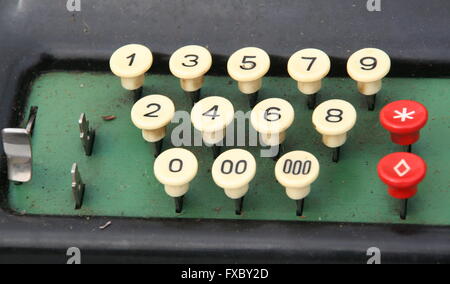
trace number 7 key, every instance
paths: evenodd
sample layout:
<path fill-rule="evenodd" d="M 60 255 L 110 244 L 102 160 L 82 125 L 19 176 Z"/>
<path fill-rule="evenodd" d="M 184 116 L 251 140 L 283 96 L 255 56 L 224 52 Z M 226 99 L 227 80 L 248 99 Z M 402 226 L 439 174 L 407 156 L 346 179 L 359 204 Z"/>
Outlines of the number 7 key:
<path fill-rule="evenodd" d="M 308 109 L 314 109 L 316 105 L 316 97 L 322 86 L 322 80 L 329 73 L 331 66 L 331 62 L 327 54 L 320 50 L 316 49 L 308 48 L 299 51 L 292 55 L 288 63 L 288 72 L 293 79 L 297 81 L 297 86 L 301 93 L 307 95 L 308 101 Z"/>

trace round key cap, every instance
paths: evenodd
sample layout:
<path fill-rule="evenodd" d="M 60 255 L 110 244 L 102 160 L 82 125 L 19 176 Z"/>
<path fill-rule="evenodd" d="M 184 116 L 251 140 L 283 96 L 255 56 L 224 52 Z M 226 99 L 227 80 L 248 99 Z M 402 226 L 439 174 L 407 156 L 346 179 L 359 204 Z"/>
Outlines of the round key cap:
<path fill-rule="evenodd" d="M 388 193 L 393 197 L 401 200 L 400 218 L 404 220 L 407 215 L 407 208 L 408 200 L 416 194 L 418 190 L 418 184 L 425 178 L 427 167 L 423 159 L 414 154 L 403 152 L 399 152 L 390 154 L 381 159 L 377 168 L 379 177 L 388 187 Z"/>
<path fill-rule="evenodd" d="M 227 66 L 228 72 L 231 77 L 238 82 L 238 86 L 241 92 L 245 94 L 253 94 L 259 91 L 262 86 L 262 78 L 268 71 L 270 67 L 270 57 L 264 50 L 254 47 L 247 47 L 239 50 L 232 54 L 228 61 Z"/>
<path fill-rule="evenodd" d="M 276 146 L 282 144 L 286 138 L 285 132 L 293 123 L 295 116 L 294 110 L 291 104 L 285 100 L 277 98 L 270 98 L 272 99 L 267 99 L 257 104 L 253 109 L 251 113 L 251 124 L 260 135 L 263 143 L 268 146 Z"/>
<path fill-rule="evenodd" d="M 190 45 L 181 48 L 174 52 L 171 57 L 169 63 L 170 70 L 173 75 L 180 79 L 180 83 L 183 90 L 187 92 L 193 92 L 198 90 L 202 87 L 204 80 L 204 75 L 210 70 L 212 63 L 212 57 L 209 51 L 204 47 L 196 45 Z"/>
<path fill-rule="evenodd" d="M 393 197 L 399 199 L 408 199 L 416 195 L 418 184 L 425 178 L 427 166 L 423 159 L 415 154 L 404 152 L 396 152 L 388 155 L 381 159 L 377 168 L 379 177 L 388 187 L 388 193 Z"/>
<path fill-rule="evenodd" d="M 411 145 L 418 141 L 420 137 L 420 130 L 426 125 L 428 118 L 428 112 L 424 105 L 417 102 L 409 100 L 398 100 L 387 105 L 380 111 L 380 121 L 382 126 L 391 133 L 391 140 L 395 143 L 401 145 Z"/>
<path fill-rule="evenodd" d="M 310 186 L 319 176 L 320 166 L 316 157 L 310 153 L 303 151 L 292 151 L 282 156 L 277 162 L 275 168 L 275 175 L 278 182 L 286 188 L 286 193 L 288 197 L 294 200 L 300 200 L 306 198 L 309 194 L 311 189 Z"/>
<path fill-rule="evenodd" d="M 349 103 L 343 100 L 335 99 L 323 102 L 313 111 L 312 121 L 317 131 L 323 135 L 323 142 L 327 147 L 334 148 L 340 147 L 346 142 L 347 136 L 347 132 L 351 130 L 356 123 L 357 115 L 355 108 Z"/>
<path fill-rule="evenodd" d="M 154 173 L 159 182 L 165 186 L 165 190 L 168 195 L 174 198 L 184 196 L 189 189 L 189 183 L 193 180 L 197 173 L 198 169 L 198 162 L 194 154 L 186 149 L 178 148 L 172 148 L 161 153 L 156 159 L 154 163 Z"/>
<path fill-rule="evenodd" d="M 170 122 L 174 116 L 175 112 L 175 107 L 172 101 L 168 97 L 161 95 L 150 95 L 144 97 L 135 103 L 131 111 L 131 118 L 133 123 L 137 128 L 142 129 L 142 134 L 144 139 L 149 142 L 156 142 L 161 140 L 165 137 L 166 131 L 166 127 Z"/>
<path fill-rule="evenodd" d="M 234 120 L 234 108 L 230 101 L 222 97 L 212 96 L 213 97 L 208 97 L 201 100 L 196 104 L 194 106 L 191 112 L 191 120 L 195 128 L 202 133 L 203 141 L 208 145 L 214 145 L 219 143 L 224 138 L 227 126 Z"/>
<path fill-rule="evenodd" d="M 112 71 L 116 76 L 120 77 L 123 88 L 130 90 L 136 90 L 143 86 L 145 77 L 145 73 L 149 70 L 153 62 L 153 56 L 151 51 L 145 46 L 137 44 L 130 44 L 120 48 L 114 52 L 110 59 L 110 67 Z"/>
<path fill-rule="evenodd" d="M 327 54 L 320 50 L 311 48 L 307 48 L 299 51 L 292 55 L 288 62 L 288 73 L 294 80 L 298 82 L 298 88 L 304 95 L 312 95 L 318 93 L 322 85 L 322 80 L 330 72 L 331 62 Z"/>
<path fill-rule="evenodd" d="M 382 80 L 388 73 L 390 71 L 391 63 L 389 56 L 382 50 L 374 48 L 365 48 L 354 53 L 349 59 L 347 63 L 347 69 L 348 73 L 353 80 L 357 81 L 358 88 L 360 93 L 368 96 L 377 94 L 381 90 L 382 84 Z"/>
<path fill-rule="evenodd" d="M 248 191 L 250 181 L 255 177 L 256 171 L 256 161 L 250 152 L 240 149 L 232 149 L 221 154 L 214 162 L 212 168 L 212 176 L 214 181 L 219 187 L 223 188 L 227 196 L 232 199 L 238 199 L 243 197 Z"/>

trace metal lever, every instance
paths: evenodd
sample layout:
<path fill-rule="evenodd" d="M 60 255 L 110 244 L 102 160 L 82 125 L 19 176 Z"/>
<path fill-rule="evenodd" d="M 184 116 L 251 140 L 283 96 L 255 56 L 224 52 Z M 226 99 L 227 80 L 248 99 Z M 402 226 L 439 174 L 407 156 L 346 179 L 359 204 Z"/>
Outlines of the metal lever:
<path fill-rule="evenodd" d="M 82 113 L 80 117 L 78 122 L 80 130 L 80 137 L 85 153 L 87 156 L 91 156 L 93 148 L 95 137 L 95 130 L 89 127 L 89 122 L 86 118 L 86 117 L 85 113 Z"/>
<path fill-rule="evenodd" d="M 81 176 L 78 170 L 78 166 L 75 162 L 72 166 L 71 170 L 72 182 L 72 191 L 75 202 L 75 209 L 77 210 L 81 209 L 83 202 L 85 189 L 85 185 L 82 180 Z"/>
<path fill-rule="evenodd" d="M 29 116 L 26 128 L 6 128 L 2 130 L 2 135 L 3 147 L 7 158 L 8 178 L 10 181 L 18 183 L 29 182 L 32 177 L 32 153 L 31 136 L 32 136 L 37 114 L 38 107 L 32 106 L 30 109 Z"/>

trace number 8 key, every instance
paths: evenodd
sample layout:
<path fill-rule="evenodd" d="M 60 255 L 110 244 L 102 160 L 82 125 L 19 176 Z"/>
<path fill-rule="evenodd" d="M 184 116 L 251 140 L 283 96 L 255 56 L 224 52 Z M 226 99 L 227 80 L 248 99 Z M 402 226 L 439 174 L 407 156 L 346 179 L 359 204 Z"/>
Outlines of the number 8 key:
<path fill-rule="evenodd" d="M 323 135 L 323 143 L 328 147 L 334 149 L 333 156 L 333 161 L 338 163 L 339 159 L 340 147 L 347 141 L 347 132 L 351 130 L 356 123 L 357 115 L 355 108 L 349 103 L 343 100 L 333 99 L 322 103 L 313 111 L 312 121 L 317 131 Z"/>

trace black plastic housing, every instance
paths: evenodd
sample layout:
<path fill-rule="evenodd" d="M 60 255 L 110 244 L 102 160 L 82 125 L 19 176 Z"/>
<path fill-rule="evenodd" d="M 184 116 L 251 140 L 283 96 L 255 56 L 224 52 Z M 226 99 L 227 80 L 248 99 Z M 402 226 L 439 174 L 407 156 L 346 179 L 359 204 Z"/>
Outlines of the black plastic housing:
<path fill-rule="evenodd" d="M 350 54 L 363 47 L 377 47 L 386 51 L 392 58 L 392 70 L 389 76 L 414 77 L 448 77 L 450 72 L 450 2 L 445 0 L 408 0 L 382 1 L 382 12 L 368 12 L 365 0 L 249 0 L 245 1 L 235 0 L 81 0 L 81 12 L 68 12 L 65 1 L 43 0 L 3 1 L 0 6 L 0 128 L 19 126 L 31 82 L 43 72 L 52 70 L 109 71 L 108 60 L 113 51 L 124 44 L 141 43 L 150 47 L 156 57 L 151 73 L 169 73 L 168 60 L 171 53 L 183 45 L 196 44 L 207 46 L 215 56 L 211 74 L 226 75 L 226 59 L 234 51 L 245 46 L 259 46 L 271 54 L 272 64 L 269 76 L 287 76 L 286 65 L 290 55 L 301 48 L 314 47 L 324 50 L 332 59 L 332 76 L 346 76 L 345 63 Z M 366 250 L 373 246 L 381 249 L 383 263 L 450 263 L 450 227 L 442 227 L 380 224 L 312 223 L 250 221 L 153 219 L 89 218 L 37 216 L 19 216 L 9 211 L 6 197 L 8 188 L 5 159 L 2 153 L 0 164 L 0 262 L 49 262 L 66 263 L 66 251 L 70 246 L 82 249 L 83 262 L 146 263 L 301 263 L 367 262 Z M 113 225 L 103 232 L 97 228 L 110 220 Z"/>

